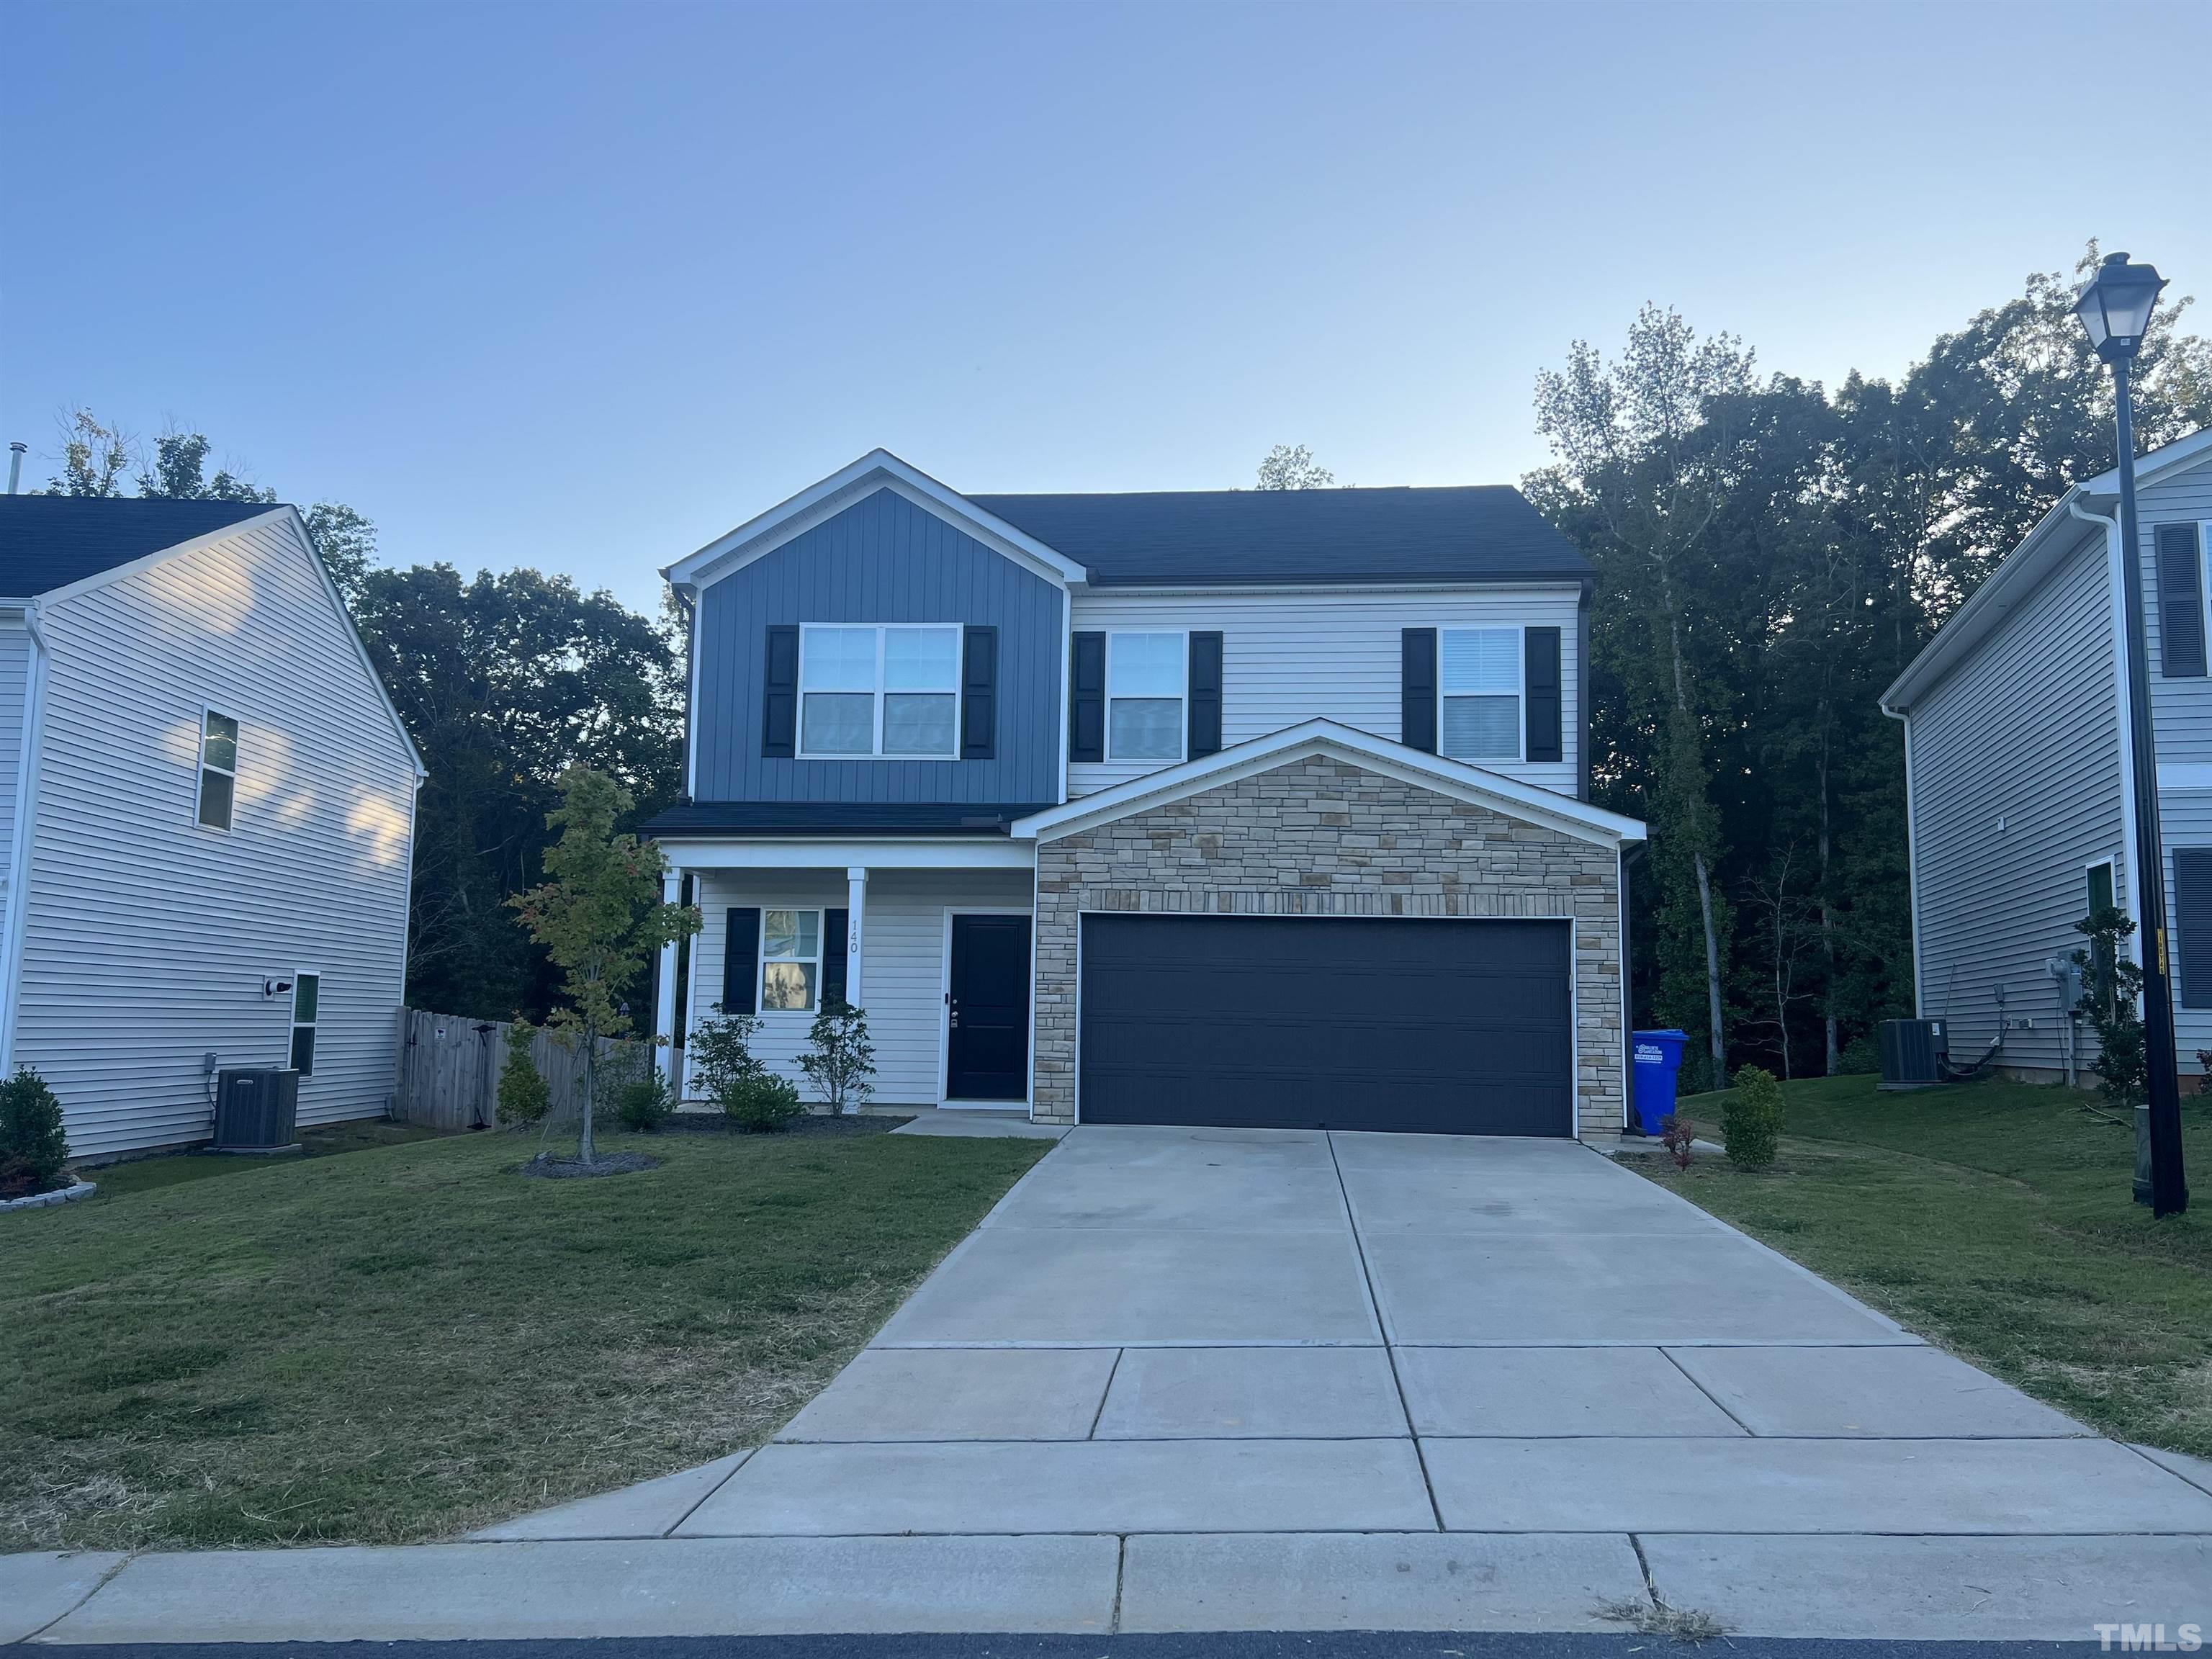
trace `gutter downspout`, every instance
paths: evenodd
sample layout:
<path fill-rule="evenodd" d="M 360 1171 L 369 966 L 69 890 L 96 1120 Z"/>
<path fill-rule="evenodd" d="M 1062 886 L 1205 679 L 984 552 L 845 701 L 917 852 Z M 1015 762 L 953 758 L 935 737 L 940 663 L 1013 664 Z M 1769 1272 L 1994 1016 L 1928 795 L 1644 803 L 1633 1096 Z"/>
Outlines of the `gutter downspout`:
<path fill-rule="evenodd" d="M 23 624 L 33 651 L 27 674 L 17 757 L 15 795 L 6 869 L 7 896 L 4 932 L 0 932 L 0 1078 L 14 1074 L 15 1040 L 32 854 L 35 834 L 48 653 L 34 599 L 23 605 Z"/>
<path fill-rule="evenodd" d="M 1924 1000 L 1924 982 L 1919 872 L 1917 848 L 1917 834 L 1911 717 L 1910 708 L 1899 711 L 1885 702 L 1880 705 L 1884 714 L 1900 722 L 1904 734 L 1905 781 L 1905 800 L 1908 847 L 1908 906 L 1911 928 L 1911 963 L 1914 979 L 1914 1011 L 1916 1018 L 1928 1018 Z"/>
<path fill-rule="evenodd" d="M 2115 519 L 2083 510 L 2077 497 L 2069 494 L 2067 503 L 2070 516 L 2104 531 L 2106 548 L 2109 617 L 2112 631 L 2122 813 L 2122 842 L 2126 866 L 2135 862 L 2136 837 L 2136 790 L 2137 763 L 2126 713 L 2131 692 L 2130 665 L 2127 650 L 2119 527 Z M 2136 931 L 2122 945 L 2131 959 L 2140 963 L 2139 942 L 2142 937 L 2143 920 L 2137 913 L 2136 872 L 2115 866 L 2115 896 L 2122 910 L 2136 926 Z"/>

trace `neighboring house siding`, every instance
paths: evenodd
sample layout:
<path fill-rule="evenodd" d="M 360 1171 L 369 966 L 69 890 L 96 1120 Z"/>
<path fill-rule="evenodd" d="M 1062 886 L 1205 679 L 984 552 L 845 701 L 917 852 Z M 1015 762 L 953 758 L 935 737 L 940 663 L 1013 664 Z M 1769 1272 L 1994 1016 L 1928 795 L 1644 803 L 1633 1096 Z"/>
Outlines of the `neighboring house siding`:
<path fill-rule="evenodd" d="M 1954 1059 L 1977 1056 L 1997 1030 L 2001 988 L 2005 1018 L 2033 1018 L 2033 1030 L 2006 1032 L 2000 1064 L 2054 1070 L 2063 1064 L 2059 989 L 2045 964 L 2084 943 L 2073 927 L 2086 913 L 2086 866 L 2113 856 L 2118 882 L 2126 883 L 2108 564 L 2103 535 L 2085 530 L 2081 544 L 2021 602 L 2005 623 L 1912 708 L 1911 731 L 1920 1013 L 1948 1018 Z"/>
<path fill-rule="evenodd" d="M 392 1087 L 396 1016 L 402 997 L 415 775 L 412 760 L 306 546 L 283 526 L 246 531 L 44 610 L 49 653 L 39 804 L 14 1054 L 46 1074 L 62 1100 L 73 1151 L 82 1156 L 190 1141 L 209 1133 L 210 1107 L 200 1059 L 211 1050 L 223 1066 L 285 1064 L 290 1042 L 291 998 L 263 996 L 263 979 L 319 969 L 322 993 L 313 1075 L 301 1082 L 300 1119 L 311 1123 L 382 1113 Z M 236 809 L 228 834 L 196 823 L 199 724 L 207 704 L 240 722 Z"/>
<path fill-rule="evenodd" d="M 0 623 L 0 939 L 4 939 L 7 916 L 13 895 L 9 890 L 9 862 L 16 826 L 26 733 L 24 720 L 33 647 L 29 633 L 21 621 Z"/>
<path fill-rule="evenodd" d="M 878 1069 L 871 1105 L 933 1106 L 942 1098 L 945 920 L 949 910 L 1030 909 L 1033 879 L 1028 871 L 879 871 L 872 877 L 864 916 L 862 994 Z M 693 954 L 691 1025 L 713 1012 L 722 994 L 727 909 L 734 906 L 836 908 L 847 904 L 848 885 L 831 872 L 732 872 L 702 873 L 699 897 L 703 925 Z M 815 1093 L 798 1067 L 815 1016 L 803 1012 L 765 1012 L 751 1050 L 812 1100 Z"/>
<path fill-rule="evenodd" d="M 882 489 L 702 589 L 697 611 L 696 755 L 690 793 L 698 800 L 920 801 L 1030 804 L 1058 799 L 1064 592 L 897 494 Z M 999 630 L 995 756 L 988 760 L 813 760 L 763 756 L 763 643 L 769 626 L 813 623 L 939 623 L 996 626 Z"/>
<path fill-rule="evenodd" d="M 2161 605 L 2154 543 L 2157 525 L 2179 521 L 2212 525 L 2212 459 L 2187 471 L 2139 491 L 2138 514 L 2153 709 L 2159 758 L 2163 764 L 2212 764 L 2212 676 L 2169 679 L 2161 673 Z M 2201 603 L 2204 580 L 2203 532 L 2200 526 L 2197 573 Z"/>
<path fill-rule="evenodd" d="M 1562 759 L 1553 763 L 1481 763 L 1486 769 L 1570 795 L 1577 794 L 1582 773 L 1578 612 L 1580 588 L 1567 586 L 1455 592 L 1369 589 L 1261 592 L 1249 590 L 1139 594 L 1079 592 L 1073 605 L 1074 629 L 1217 629 L 1224 635 L 1222 744 L 1227 748 L 1319 716 L 1394 742 L 1401 739 L 1401 635 L 1405 628 L 1558 627 L 1561 634 Z M 1160 768 L 1161 763 L 1106 763 L 1070 765 L 1068 795 L 1083 796 Z"/>

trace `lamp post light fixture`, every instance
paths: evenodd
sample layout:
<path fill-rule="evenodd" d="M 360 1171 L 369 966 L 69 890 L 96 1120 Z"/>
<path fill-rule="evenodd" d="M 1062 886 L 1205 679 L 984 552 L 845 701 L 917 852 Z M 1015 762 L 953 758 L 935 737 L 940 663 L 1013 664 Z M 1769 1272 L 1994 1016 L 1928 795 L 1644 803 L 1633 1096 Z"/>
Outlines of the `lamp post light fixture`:
<path fill-rule="evenodd" d="M 2128 676 L 2128 713 L 2136 842 L 2133 850 L 2142 974 L 2142 993 L 2154 1215 L 2160 1218 L 2183 1213 L 2188 1206 L 2180 1129 L 2179 1080 L 2168 957 L 2165 870 L 2144 615 L 2145 605 L 2136 506 L 2130 365 L 2139 351 L 2164 280 L 2148 264 L 2133 264 L 2124 252 L 2108 256 L 2081 293 L 2074 309 L 2100 359 L 2111 365 L 2114 376 L 2120 498 L 2119 529 Z"/>

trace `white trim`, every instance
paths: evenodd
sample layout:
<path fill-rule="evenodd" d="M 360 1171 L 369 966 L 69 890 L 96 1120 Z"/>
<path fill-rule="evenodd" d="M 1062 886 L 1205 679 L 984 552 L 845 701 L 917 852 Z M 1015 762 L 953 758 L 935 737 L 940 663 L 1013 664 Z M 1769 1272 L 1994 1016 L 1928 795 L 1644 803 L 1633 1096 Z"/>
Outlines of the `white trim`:
<path fill-rule="evenodd" d="M 682 1080 L 676 1069 L 679 1050 L 676 1042 L 675 986 L 683 935 L 667 939 L 657 954 L 652 1034 L 656 1044 L 665 1038 L 667 1045 L 665 1050 L 657 1048 L 653 1057 L 656 1069 L 666 1075 L 672 1089 L 679 1097 Z M 665 905 L 680 904 L 684 876 L 682 868 L 671 865 L 664 867 L 661 887 L 661 902 Z"/>
<path fill-rule="evenodd" d="M 1499 763 L 1527 764 L 1527 718 L 1526 643 L 1528 627 L 1540 624 L 1484 623 L 1459 626 L 1437 626 L 1437 637 L 1435 731 L 1438 755 L 1470 765 Z M 1444 686 L 1443 639 L 1448 634 L 1508 633 L 1513 636 L 1516 660 L 1516 680 L 1515 750 L 1510 756 L 1492 756 L 1471 758 L 1445 755 L 1443 746 L 1444 727 L 1443 706 L 1448 696 Z M 1460 694 L 1463 696 L 1498 694 Z"/>
<path fill-rule="evenodd" d="M 192 824 L 196 830 L 228 835 L 235 828 L 240 767 L 243 756 L 246 720 L 203 702 L 198 757 L 194 771 L 191 810 Z M 205 775 L 210 772 L 230 778 L 231 799 L 225 822 L 219 825 L 207 823 L 203 815 Z M 211 718 L 223 719 L 232 725 L 233 766 L 228 769 L 212 766 L 207 759 L 208 725 Z"/>
<path fill-rule="evenodd" d="M 876 869 L 1033 869 L 1035 846 L 1002 835 L 971 836 L 884 837 L 805 837 L 708 839 L 655 838 L 667 857 L 690 872 L 735 870 L 805 870 L 836 873 L 856 865 Z"/>
<path fill-rule="evenodd" d="M 1087 570 L 1015 526 L 981 509 L 957 492 L 879 447 L 661 570 L 672 585 L 696 589 L 723 578 L 880 489 L 890 489 L 917 507 L 953 521 L 978 541 L 1043 577 L 1062 585 L 1086 580 Z"/>
<path fill-rule="evenodd" d="M 286 1046 L 283 1066 L 289 1069 L 295 1048 L 298 1032 L 303 1026 L 313 1033 L 319 1027 L 321 1000 L 321 981 L 325 976 L 319 967 L 295 967 L 293 971 L 292 1005 L 287 1028 Z M 298 1017 L 300 981 L 309 976 L 317 981 L 316 1018 L 302 1022 Z M 303 1079 L 313 1078 L 312 1053 L 310 1067 L 301 1074 Z"/>
<path fill-rule="evenodd" d="M 1070 761 L 1073 662 L 1073 592 L 1064 587 L 1061 593 L 1061 620 L 1059 647 L 1061 661 L 1058 722 L 1055 742 L 1059 759 L 1057 801 L 1064 804 L 1069 798 L 1068 789 Z"/>
<path fill-rule="evenodd" d="M 1180 764 L 1188 759 L 1189 690 L 1189 629 L 1170 628 L 1125 628 L 1103 629 L 1104 642 L 1103 764 Z M 1177 749 L 1172 760 L 1161 757 L 1118 757 L 1114 753 L 1113 726 L 1115 640 L 1118 637 L 1172 637 L 1181 641 L 1177 657 L 1180 690 L 1176 698 L 1179 711 L 1176 726 Z M 1134 696 L 1124 699 L 1133 701 L 1157 701 L 1164 699 Z"/>
<path fill-rule="evenodd" d="M 2136 459 L 2136 481 L 2139 489 L 2160 483 L 2168 475 L 2185 469 L 2212 454 L 2212 427 L 2156 448 Z M 2087 480 L 2078 487 L 2083 493 L 2098 495 L 2117 495 L 2120 486 L 2118 466 Z"/>
<path fill-rule="evenodd" d="M 854 1009 L 866 1009 L 865 943 L 869 871 L 866 866 L 853 866 L 847 867 L 847 924 L 844 946 L 846 963 L 845 1000 Z"/>
<path fill-rule="evenodd" d="M 1547 789 L 1365 733 L 1320 718 L 1178 765 L 1142 775 L 1014 823 L 1011 835 L 1018 841 L 1050 841 L 1313 755 L 1341 758 L 1373 771 L 1605 847 L 1646 838 L 1644 823 Z"/>
<path fill-rule="evenodd" d="M 1035 1003 L 1036 980 L 1035 911 L 1032 906 L 947 903 L 941 908 L 941 933 L 939 1024 L 936 1072 L 937 1104 L 940 1109 L 1018 1110 L 1033 1115 L 1036 1097 L 1035 1077 L 1036 1050 Z M 1025 1095 L 1021 1100 L 961 1100 L 950 1097 L 950 1041 L 949 1004 L 953 924 L 955 915 L 1010 915 L 1029 917 L 1031 924 L 1028 971 L 1030 1020 L 1025 1045 L 1026 1068 Z"/>
<path fill-rule="evenodd" d="M 826 949 L 826 906 L 799 903 L 763 903 L 759 907 L 760 924 L 757 931 L 753 995 L 757 1015 L 764 1020 L 772 1016 L 813 1016 L 820 1010 Z M 817 918 L 817 951 L 811 958 L 798 955 L 770 958 L 766 952 L 767 916 L 774 911 L 814 914 Z M 814 968 L 808 1003 L 802 1008 L 769 1008 L 765 999 L 765 968 L 770 961 L 799 963 L 803 965 L 811 963 Z"/>
<path fill-rule="evenodd" d="M 687 678 L 690 683 L 687 697 L 684 793 L 687 798 L 696 799 L 697 739 L 700 720 L 700 636 L 701 608 L 695 596 L 685 601 L 689 617 Z M 794 718 L 793 744 L 795 751 L 797 735 Z"/>
<path fill-rule="evenodd" d="M 1927 1018 L 1924 1000 L 1926 981 L 1923 957 L 1920 872 L 1917 846 L 1917 815 L 1911 715 L 1884 707 L 1884 713 L 1900 722 L 1904 730 L 1905 768 L 1905 801 L 1908 847 L 1908 902 L 1911 933 L 1911 955 L 1914 986 L 1914 1011 L 1916 1018 Z"/>
<path fill-rule="evenodd" d="M 961 757 L 961 707 L 963 692 L 964 625 L 954 622 L 885 623 L 821 622 L 799 624 L 799 647 L 796 677 L 793 754 L 795 759 L 868 762 L 955 762 Z M 827 631 L 857 631 L 872 630 L 875 637 L 873 688 L 872 691 L 872 750 L 866 752 L 837 751 L 810 752 L 805 748 L 807 640 L 809 634 Z M 954 638 L 953 669 L 950 685 L 941 690 L 933 690 L 915 694 L 947 696 L 952 703 L 951 747 L 942 753 L 886 753 L 883 746 L 887 689 L 884 684 L 888 635 L 894 631 L 951 633 Z M 824 691 L 817 695 L 858 695 L 851 692 Z"/>
<path fill-rule="evenodd" d="M 2084 511 L 2078 501 L 2069 497 L 2066 506 L 2071 517 L 2104 530 L 2107 574 L 2107 599 L 2115 696 L 2114 722 L 2119 771 L 2122 839 L 2128 862 L 2116 867 L 2116 903 L 2140 930 L 2142 927 L 2134 895 L 2138 878 L 2130 866 L 2136 843 L 2136 763 L 2130 714 L 2131 675 L 2126 623 L 2124 555 L 2118 519 Z M 2122 946 L 2131 959 L 2141 961 L 2133 935 Z M 2118 879 L 2121 869 L 2128 870 L 2128 879 Z"/>
<path fill-rule="evenodd" d="M 5 930 L 0 937 L 0 1077 L 12 1076 L 14 1045 L 37 823 L 38 785 L 43 753 L 43 720 L 49 655 L 35 601 L 25 601 L 22 611 L 23 625 L 31 644 L 17 763 L 16 792 L 8 866 Z"/>

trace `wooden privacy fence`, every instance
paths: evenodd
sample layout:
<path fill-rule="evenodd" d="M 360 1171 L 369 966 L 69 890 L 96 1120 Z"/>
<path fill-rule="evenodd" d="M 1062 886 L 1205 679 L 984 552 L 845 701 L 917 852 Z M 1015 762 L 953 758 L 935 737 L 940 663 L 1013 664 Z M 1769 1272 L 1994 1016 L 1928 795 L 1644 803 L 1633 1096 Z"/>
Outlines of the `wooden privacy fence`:
<path fill-rule="evenodd" d="M 475 1020 L 403 1007 L 401 1012 L 394 1114 L 399 1120 L 447 1129 L 497 1127 L 496 1090 L 507 1056 L 507 1023 Z M 531 1053 L 550 1091 L 550 1115 L 558 1118 L 580 1111 L 584 1062 L 583 1051 L 540 1028 L 532 1034 Z M 610 1104 L 605 1095 L 606 1082 L 651 1060 L 651 1049 L 643 1042 L 601 1039 L 602 1109 Z"/>

